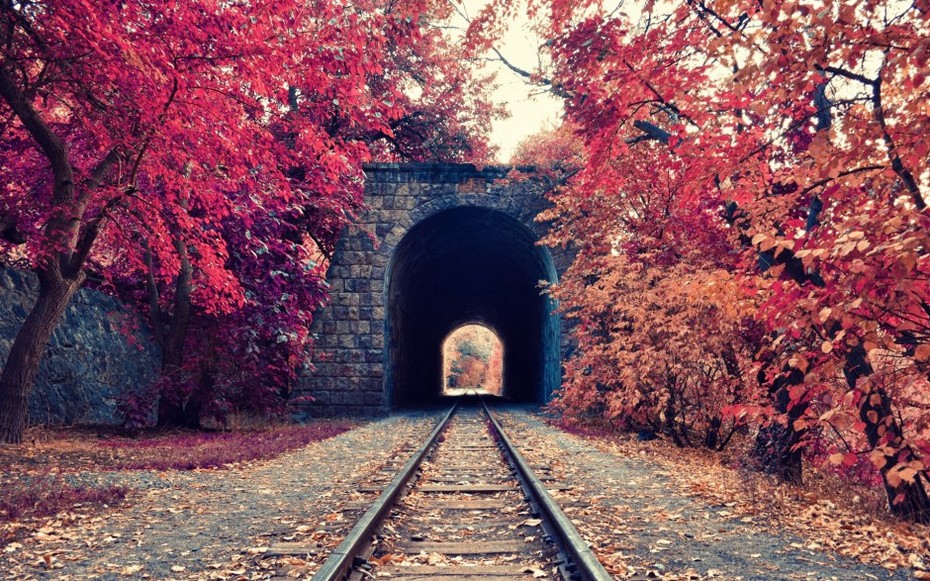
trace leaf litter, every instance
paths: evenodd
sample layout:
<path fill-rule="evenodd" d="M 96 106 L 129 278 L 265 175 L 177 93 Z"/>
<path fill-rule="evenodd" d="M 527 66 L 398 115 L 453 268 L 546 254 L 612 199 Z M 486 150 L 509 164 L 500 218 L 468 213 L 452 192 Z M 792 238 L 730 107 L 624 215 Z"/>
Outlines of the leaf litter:
<path fill-rule="evenodd" d="M 132 489 L 126 502 L 97 511 L 82 507 L 39 518 L 28 517 L 0 525 L 0 532 L 7 541 L 0 543 L 0 568 L 7 577 L 20 579 L 47 578 L 84 578 L 265 579 L 274 577 L 309 578 L 352 523 L 341 515 L 341 507 L 366 496 L 358 494 L 357 486 L 409 445 L 424 436 L 435 422 L 435 414 L 420 413 L 361 424 L 357 428 L 330 439 L 313 443 L 270 460 L 244 461 L 226 469 L 96 472 L 86 468 L 68 473 L 68 479 L 115 482 Z M 269 556 L 269 548 L 276 543 L 296 543 L 307 550 L 302 555 Z M 327 521 L 327 515 L 340 515 Z"/>
<path fill-rule="evenodd" d="M 573 486 L 568 490 L 550 491 L 611 573 L 619 578 L 638 579 L 824 579 L 925 578 L 930 551 L 930 528 L 871 515 L 864 502 L 847 509 L 816 488 L 780 487 L 760 476 L 726 466 L 720 455 L 680 449 L 663 442 L 640 442 L 628 437 L 597 438 L 567 434 L 544 422 L 540 415 L 516 406 L 499 416 L 532 465 L 548 467 L 548 473 Z"/>

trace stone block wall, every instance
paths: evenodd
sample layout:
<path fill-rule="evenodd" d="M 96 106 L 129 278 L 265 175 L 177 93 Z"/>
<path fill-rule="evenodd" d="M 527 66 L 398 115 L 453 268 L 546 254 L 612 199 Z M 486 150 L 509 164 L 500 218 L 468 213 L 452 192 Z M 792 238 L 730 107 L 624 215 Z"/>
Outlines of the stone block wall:
<path fill-rule="evenodd" d="M 135 312 L 108 295 L 89 289 L 82 289 L 76 294 L 55 331 L 43 357 L 35 386 L 29 401 L 29 422 L 57 425 L 66 424 L 118 425 L 122 421 L 116 412 L 117 397 L 128 389 L 147 384 L 156 379 L 160 363 L 158 350 L 150 330 Z M 0 362 L 5 362 L 13 340 L 38 293 L 38 281 L 33 274 L 0 268 Z"/>

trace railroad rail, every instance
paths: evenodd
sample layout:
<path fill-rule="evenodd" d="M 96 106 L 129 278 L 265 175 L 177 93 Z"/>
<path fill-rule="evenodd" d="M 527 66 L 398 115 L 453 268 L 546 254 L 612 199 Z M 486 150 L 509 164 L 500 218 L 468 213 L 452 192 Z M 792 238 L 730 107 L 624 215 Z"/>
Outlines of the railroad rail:
<path fill-rule="evenodd" d="M 503 429 L 483 399 L 462 397 L 448 410 L 420 446 L 416 448 L 313 577 L 314 581 L 339 581 L 372 577 L 372 566 L 390 578 L 408 581 L 439 578 L 454 581 L 522 579 L 606 580 L 612 579 L 547 490 L 561 487 L 536 475 Z"/>

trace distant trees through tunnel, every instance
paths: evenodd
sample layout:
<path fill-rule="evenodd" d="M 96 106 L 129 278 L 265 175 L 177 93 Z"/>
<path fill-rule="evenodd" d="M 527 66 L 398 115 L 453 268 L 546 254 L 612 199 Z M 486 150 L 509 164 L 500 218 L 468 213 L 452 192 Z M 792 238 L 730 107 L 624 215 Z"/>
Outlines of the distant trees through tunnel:
<path fill-rule="evenodd" d="M 477 324 L 466 324 L 453 331 L 444 341 L 442 346 L 443 362 L 443 378 L 442 393 L 452 395 L 458 394 L 468 390 L 473 390 L 496 395 L 500 395 L 503 379 L 503 347 L 495 332 L 490 328 Z"/>
<path fill-rule="evenodd" d="M 526 225 L 504 213 L 486 208 L 470 206 L 445 210 L 424 219 L 410 229 L 396 247 L 386 274 L 386 347 L 385 386 L 390 404 L 394 406 L 430 400 L 440 395 L 447 386 L 442 345 L 452 332 L 468 324 L 479 324 L 494 331 L 502 346 L 502 372 L 500 394 L 516 401 L 545 402 L 560 381 L 559 321 L 552 302 L 542 289 L 542 283 L 558 281 L 548 249 L 536 245 L 536 236 Z"/>

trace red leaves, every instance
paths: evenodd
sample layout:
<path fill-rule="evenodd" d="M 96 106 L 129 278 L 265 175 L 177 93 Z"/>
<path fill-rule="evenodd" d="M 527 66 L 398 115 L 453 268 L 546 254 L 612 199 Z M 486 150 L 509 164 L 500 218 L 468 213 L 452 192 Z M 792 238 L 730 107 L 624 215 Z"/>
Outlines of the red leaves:
<path fill-rule="evenodd" d="M 744 357 L 764 375 L 763 390 L 781 377 L 777 370 L 798 370 L 804 380 L 787 389 L 787 410 L 805 410 L 792 426 L 812 430 L 805 442 L 825 447 L 836 463 L 849 468 L 857 456 L 887 446 L 879 466 L 891 487 L 906 481 L 894 467 L 925 461 L 930 437 L 928 366 L 929 359 L 930 223 L 922 210 L 928 182 L 910 178 L 930 172 L 925 127 L 930 126 L 930 96 L 924 78 L 927 32 L 915 12 L 904 11 L 892 22 L 884 17 L 885 3 L 864 3 L 817 11 L 791 5 L 716 2 L 709 5 L 684 3 L 653 10 L 638 20 L 619 14 L 589 13 L 552 2 L 553 77 L 569 89 L 567 114 L 584 145 L 584 167 L 554 199 L 556 207 L 544 216 L 558 219 L 551 243 L 577 240 L 580 252 L 557 292 L 564 305 L 582 319 L 578 364 L 571 367 L 563 401 L 590 411 L 606 407 L 612 416 L 642 421 L 642 411 L 667 405 L 673 392 L 714 367 L 713 332 L 734 339 L 734 322 L 724 308 L 704 317 L 705 297 L 687 290 L 698 280 L 712 280 L 721 270 L 736 280 L 739 291 L 717 303 L 744 310 L 764 331 Z M 712 402 L 732 397 L 729 383 L 704 379 Z M 896 47 L 880 54 L 865 48 L 872 42 Z M 680 292 L 668 292 L 669 278 Z"/>
<path fill-rule="evenodd" d="M 376 2 L 315 2 L 311 9 L 298 1 L 219 3 L 214 1 L 93 3 L 80 0 L 46 0 L 12 6 L 0 24 L 2 63 L 21 63 L 10 73 L 46 125 L 63 141 L 76 179 L 73 197 L 51 196 L 49 164 L 19 115 L 5 128 L 2 139 L 4 190 L 0 191 L 0 217 L 6 230 L 9 215 L 28 240 L 21 249 L 0 241 L 0 251 L 31 262 L 66 263 L 76 252 L 75 244 L 90 223 L 101 221 L 88 258 L 105 286 L 151 310 L 152 321 L 172 326 L 183 253 L 190 257 L 193 330 L 184 350 L 189 360 L 172 387 L 187 397 L 193 384 L 209 385 L 208 399 L 218 413 L 232 404 L 261 409 L 281 404 L 309 346 L 312 312 L 325 297 L 324 260 L 342 229 L 362 207 L 362 163 L 374 159 L 485 160 L 489 150 L 484 137 L 495 111 L 486 98 L 487 83 L 474 77 L 459 48 L 450 43 L 430 20 L 447 8 L 422 0 L 383 5 Z M 68 232 L 42 232 L 49 224 L 67 223 Z M 3 100 L 0 113 L 10 119 L 9 100 Z"/>

